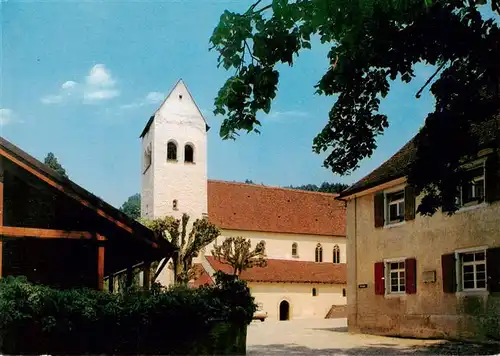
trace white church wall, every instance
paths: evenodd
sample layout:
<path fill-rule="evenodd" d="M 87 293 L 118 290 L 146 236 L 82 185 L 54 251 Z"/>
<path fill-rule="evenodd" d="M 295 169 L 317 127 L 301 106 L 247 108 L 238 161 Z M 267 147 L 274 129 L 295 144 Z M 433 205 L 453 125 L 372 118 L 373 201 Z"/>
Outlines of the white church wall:
<path fill-rule="evenodd" d="M 333 247 L 338 244 L 340 251 L 340 263 L 346 263 L 346 237 L 336 237 L 320 235 L 291 234 L 281 233 L 263 232 L 230 230 L 222 230 L 221 236 L 213 243 L 206 247 L 205 252 L 206 255 L 211 255 L 214 243 L 222 243 L 226 237 L 235 236 L 241 236 L 251 240 L 252 247 L 262 240 L 266 241 L 266 253 L 268 258 L 273 259 L 282 259 L 304 261 L 315 261 L 315 250 L 318 243 L 321 244 L 323 251 L 323 262 L 333 262 Z M 298 257 L 292 257 L 292 244 L 297 242 L 298 252 Z"/>
<path fill-rule="evenodd" d="M 289 316 L 291 320 L 296 319 L 324 319 L 332 305 L 345 305 L 347 301 L 345 296 L 344 298 L 341 290 L 346 288 L 346 285 L 321 284 L 289 283 L 254 283 L 252 282 L 247 284 L 257 303 L 262 303 L 262 310 L 268 312 L 268 320 L 279 320 L 279 308 L 281 301 L 286 300 L 289 304 Z M 315 288 L 317 295 L 313 296 L 312 289 Z"/>
<path fill-rule="evenodd" d="M 153 217 L 154 199 L 154 172 L 154 125 L 151 125 L 149 130 L 142 139 L 141 146 L 141 166 L 140 170 L 141 174 L 141 217 Z M 149 166 L 146 161 L 146 153 L 150 151 L 151 155 L 151 161 Z"/>

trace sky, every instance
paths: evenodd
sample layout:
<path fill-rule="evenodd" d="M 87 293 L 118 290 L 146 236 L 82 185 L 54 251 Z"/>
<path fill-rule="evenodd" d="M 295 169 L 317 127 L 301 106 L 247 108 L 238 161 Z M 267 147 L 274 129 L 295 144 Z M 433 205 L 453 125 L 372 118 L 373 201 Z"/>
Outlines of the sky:
<path fill-rule="evenodd" d="M 217 53 L 209 51 L 209 38 L 223 10 L 244 11 L 252 2 L 246 1 L 193 0 L 171 1 L 27 1 L 1 0 L 0 125 L 0 135 L 41 161 L 49 151 L 54 153 L 73 181 L 118 208 L 130 195 L 140 191 L 140 134 L 148 119 L 179 78 L 183 79 L 211 127 L 208 140 L 208 175 L 210 179 L 242 181 L 246 179 L 272 186 L 319 184 L 325 181 L 351 184 L 363 177 L 387 159 L 416 134 L 434 105 L 427 89 L 419 100 L 414 96 L 433 71 L 431 67 L 418 66 L 416 79 L 410 84 L 392 83 L 390 95 L 382 101 L 381 111 L 389 116 L 390 128 L 377 140 L 378 148 L 374 154 L 361 162 L 360 168 L 349 176 L 339 177 L 321 166 L 326 155 L 313 154 L 312 141 L 328 121 L 328 112 L 336 98 L 314 95 L 314 87 L 328 67 L 327 53 L 329 48 L 316 41 L 311 51 L 301 53 L 293 67 L 282 66 L 278 94 L 269 115 L 262 117 L 261 135 L 243 133 L 236 141 L 224 141 L 218 136 L 222 117 L 213 115 L 213 102 L 218 90 L 232 73 L 217 67 Z"/>

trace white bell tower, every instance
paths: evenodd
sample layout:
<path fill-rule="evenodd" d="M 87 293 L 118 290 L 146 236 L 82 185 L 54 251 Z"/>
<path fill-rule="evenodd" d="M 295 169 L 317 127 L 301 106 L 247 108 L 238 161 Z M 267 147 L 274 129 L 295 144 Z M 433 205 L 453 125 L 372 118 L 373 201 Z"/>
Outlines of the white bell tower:
<path fill-rule="evenodd" d="M 141 200 L 141 216 L 149 219 L 167 216 L 181 217 L 184 212 L 190 216 L 190 222 L 207 215 L 207 132 L 209 127 L 184 82 L 180 79 L 148 122 L 141 135 L 142 143 L 142 162 L 141 173 L 142 177 Z"/>

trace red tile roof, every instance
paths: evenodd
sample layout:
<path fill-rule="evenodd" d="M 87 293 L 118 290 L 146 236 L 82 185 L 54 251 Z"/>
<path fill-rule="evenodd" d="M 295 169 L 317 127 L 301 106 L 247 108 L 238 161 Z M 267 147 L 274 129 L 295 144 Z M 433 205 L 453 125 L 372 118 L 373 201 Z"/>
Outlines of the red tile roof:
<path fill-rule="evenodd" d="M 195 264 L 193 264 L 194 274 L 195 272 L 195 277 L 193 281 L 189 283 L 190 286 L 195 288 L 199 287 L 203 285 L 210 285 L 214 284 L 212 279 L 208 273 L 199 262 Z"/>
<path fill-rule="evenodd" d="M 307 261 L 281 260 L 277 259 L 268 259 L 268 263 L 266 267 L 256 267 L 243 271 L 239 278 L 249 282 L 286 283 L 317 283 L 340 284 L 346 284 L 347 272 L 346 264 L 336 264 L 325 262 L 319 263 Z M 229 265 L 221 263 L 212 256 L 205 256 L 215 271 L 222 271 L 226 273 L 232 273 L 232 269 Z"/>
<path fill-rule="evenodd" d="M 336 200 L 337 194 L 304 191 L 286 188 L 270 187 L 258 185 L 212 180 L 208 180 L 208 210 L 209 220 L 222 229 L 269 232 L 337 236 L 346 236 L 346 210 L 343 202 Z"/>

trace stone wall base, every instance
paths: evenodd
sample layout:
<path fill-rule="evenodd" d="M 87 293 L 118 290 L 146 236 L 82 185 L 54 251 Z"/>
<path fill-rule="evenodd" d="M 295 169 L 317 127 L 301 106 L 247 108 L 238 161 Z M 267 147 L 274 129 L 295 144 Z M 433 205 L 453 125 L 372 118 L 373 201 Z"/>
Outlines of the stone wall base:
<path fill-rule="evenodd" d="M 461 315 L 396 315 L 390 316 L 386 315 L 374 318 L 370 317 L 365 318 L 361 315 L 350 314 L 348 317 L 348 332 L 390 336 L 429 339 L 450 339 L 471 340 L 484 337 L 488 339 L 488 335 L 483 335 L 484 331 L 477 318 Z"/>

